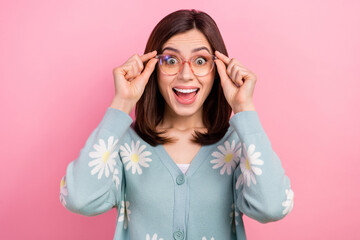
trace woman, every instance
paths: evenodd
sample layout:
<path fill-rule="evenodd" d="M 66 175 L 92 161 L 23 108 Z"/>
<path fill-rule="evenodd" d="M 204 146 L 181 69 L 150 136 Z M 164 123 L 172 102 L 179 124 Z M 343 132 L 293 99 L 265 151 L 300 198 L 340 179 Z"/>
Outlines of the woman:
<path fill-rule="evenodd" d="M 217 25 L 209 15 L 201 11 L 180 10 L 170 14 L 160 21 L 150 35 L 144 55 L 133 55 L 122 65 L 114 69 L 115 95 L 100 124 L 91 134 L 77 159 L 70 163 L 62 180 L 60 197 L 63 205 L 72 212 L 90 216 L 101 214 L 115 207 L 118 215 L 114 239 L 177 239 L 203 240 L 246 239 L 242 218 L 243 214 L 264 223 L 281 219 L 291 211 L 293 204 L 293 194 L 289 179 L 284 173 L 280 160 L 274 151 L 257 115 L 252 98 L 257 76 L 234 58 L 229 58 Z M 134 124 L 129 114 L 136 105 L 136 120 Z M 232 110 L 235 114 L 230 118 Z"/>

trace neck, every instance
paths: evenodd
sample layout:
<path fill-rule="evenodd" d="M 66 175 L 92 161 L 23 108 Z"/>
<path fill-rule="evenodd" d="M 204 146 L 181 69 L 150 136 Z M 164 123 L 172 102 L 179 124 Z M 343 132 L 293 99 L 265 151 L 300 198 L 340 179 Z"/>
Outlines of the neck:
<path fill-rule="evenodd" d="M 168 128 L 176 129 L 182 131 L 190 130 L 194 129 L 205 128 L 202 118 L 203 111 L 202 113 L 202 108 L 197 112 L 194 114 L 190 116 L 180 116 L 175 113 L 167 108 L 165 108 L 164 116 L 162 122 L 161 122 L 159 127 L 161 128 L 170 129 Z"/>

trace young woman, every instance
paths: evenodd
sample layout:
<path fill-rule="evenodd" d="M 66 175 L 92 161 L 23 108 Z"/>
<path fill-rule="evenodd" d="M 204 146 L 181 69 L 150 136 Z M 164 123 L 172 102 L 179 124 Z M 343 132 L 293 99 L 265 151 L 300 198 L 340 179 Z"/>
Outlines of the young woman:
<path fill-rule="evenodd" d="M 72 212 L 90 216 L 97 215 L 116 207 L 118 213 L 115 236 L 117 240 L 162 239 L 215 240 L 246 239 L 242 218 L 243 214 L 264 223 L 281 219 L 292 210 L 294 195 L 277 154 L 272 150 L 271 144 L 261 124 L 252 99 L 257 76 L 234 58 L 229 58 L 219 30 L 213 19 L 206 13 L 194 10 L 179 10 L 168 15 L 159 22 L 150 35 L 144 55 L 133 55 L 122 65 L 114 69 L 115 95 L 101 122 L 89 137 L 78 158 L 69 164 L 61 183 L 60 198 L 63 205 Z M 136 119 L 134 123 L 129 114 L 136 105 Z"/>

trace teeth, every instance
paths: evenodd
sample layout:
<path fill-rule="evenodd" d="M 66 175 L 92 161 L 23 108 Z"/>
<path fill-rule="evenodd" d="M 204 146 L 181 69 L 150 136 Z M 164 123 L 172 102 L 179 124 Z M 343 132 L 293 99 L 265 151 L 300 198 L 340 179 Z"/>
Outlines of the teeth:
<path fill-rule="evenodd" d="M 183 89 L 173 88 L 177 91 L 183 93 L 191 93 L 196 91 L 199 89 Z"/>

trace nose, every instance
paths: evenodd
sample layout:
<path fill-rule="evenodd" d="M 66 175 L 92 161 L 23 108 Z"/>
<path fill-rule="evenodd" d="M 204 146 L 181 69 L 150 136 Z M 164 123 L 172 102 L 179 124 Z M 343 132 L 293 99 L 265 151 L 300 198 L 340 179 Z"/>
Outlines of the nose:
<path fill-rule="evenodd" d="M 184 80 L 192 80 L 194 77 L 194 75 L 191 68 L 190 63 L 189 61 L 188 61 L 184 63 L 181 70 L 179 74 L 179 77 Z"/>

